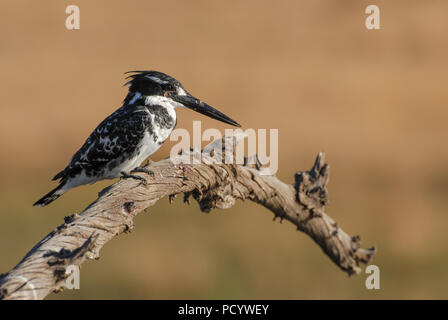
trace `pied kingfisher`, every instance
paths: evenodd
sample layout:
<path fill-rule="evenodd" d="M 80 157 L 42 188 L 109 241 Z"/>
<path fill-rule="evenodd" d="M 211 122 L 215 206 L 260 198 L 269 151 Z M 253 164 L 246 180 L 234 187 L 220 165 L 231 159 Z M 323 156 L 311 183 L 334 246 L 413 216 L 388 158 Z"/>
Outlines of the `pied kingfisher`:
<path fill-rule="evenodd" d="M 111 179 L 121 177 L 147 181 L 142 177 L 131 174 L 135 172 L 153 173 L 149 170 L 140 166 L 143 161 L 158 150 L 171 133 L 177 123 L 175 108 L 180 107 L 186 107 L 220 121 L 239 127 L 240 125 L 230 118 L 187 92 L 179 81 L 163 73 L 155 71 L 130 71 L 131 75 L 125 79 L 131 79 L 125 84 L 129 86 L 129 91 L 122 106 L 100 123 L 77 152 L 72 157 L 67 167 L 56 175 L 52 180 L 60 180 L 59 185 L 35 203 L 34 206 L 45 206 L 55 200 L 70 189 L 78 186 L 96 182 L 105 179 Z"/>

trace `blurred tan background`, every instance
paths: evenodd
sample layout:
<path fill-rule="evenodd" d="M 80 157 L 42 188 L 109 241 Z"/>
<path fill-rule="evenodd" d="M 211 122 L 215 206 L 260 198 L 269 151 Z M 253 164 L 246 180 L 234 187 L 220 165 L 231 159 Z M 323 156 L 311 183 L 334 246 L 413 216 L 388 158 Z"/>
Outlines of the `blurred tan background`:
<path fill-rule="evenodd" d="M 64 216 L 83 210 L 110 181 L 72 190 L 50 206 L 42 209 L 31 207 L 32 203 L 56 185 L 50 180 L 67 162 L 101 120 L 119 107 L 126 93 L 123 72 L 136 69 L 155 69 L 174 75 L 189 90 L 249 128 L 279 128 L 279 178 L 292 183 L 295 171 L 310 169 L 317 152 L 325 151 L 332 170 L 329 188 L 331 201 L 326 211 L 350 234 L 360 234 L 365 246 L 377 245 L 378 252 L 372 262 L 381 269 L 381 290 L 369 291 L 364 287 L 366 274 L 350 278 L 336 267 L 311 240 L 287 223 L 272 222 L 273 215 L 265 209 L 250 202 L 240 203 L 230 210 L 201 214 L 196 203 L 186 207 L 179 198 L 170 206 L 166 198 L 136 218 L 136 227 L 132 233 L 120 236 L 103 247 L 100 261 L 86 262 L 81 270 L 81 289 L 50 296 L 57 299 L 74 298 L 148 298 L 307 299 L 448 298 L 448 238 L 446 230 L 448 221 L 447 116 L 448 29 L 446 19 L 447 1 L 163 1 L 1 1 L 0 56 L 1 105 L 0 130 L 1 155 L 0 272 L 6 272 L 18 262 L 35 243 L 63 221 Z M 178 128 L 191 128 L 192 120 L 203 119 L 203 127 L 226 127 L 188 110 L 179 110 Z M 71 4 L 79 5 L 81 12 L 81 30 L 69 32 L 65 27 L 65 7 Z M 367 4 L 378 4 L 381 11 L 381 31 L 370 31 L 364 27 Z M 168 156 L 171 143 L 167 143 L 152 159 L 157 160 Z"/>

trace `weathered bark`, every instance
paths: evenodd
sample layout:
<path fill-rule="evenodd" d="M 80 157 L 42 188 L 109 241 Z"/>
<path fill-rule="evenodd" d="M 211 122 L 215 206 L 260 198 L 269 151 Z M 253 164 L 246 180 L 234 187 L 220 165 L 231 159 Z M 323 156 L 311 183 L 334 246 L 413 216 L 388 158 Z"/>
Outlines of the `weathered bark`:
<path fill-rule="evenodd" d="M 349 274 L 357 274 L 361 271 L 359 264 L 368 262 L 376 249 L 361 249 L 359 236 L 349 237 L 324 211 L 324 207 L 328 200 L 326 185 L 329 177 L 329 166 L 324 163 L 324 154 L 320 152 L 311 171 L 296 173 L 294 185 L 285 184 L 273 176 L 261 175 L 258 165 L 219 164 L 211 159 L 199 164 L 184 164 L 190 155 L 179 155 L 177 159 L 183 159 L 183 164 L 176 165 L 169 159 L 153 163 L 148 168 L 154 172 L 154 176 L 139 174 L 147 179 L 147 186 L 133 179 L 121 180 L 100 192 L 98 199 L 91 204 L 80 214 L 66 217 L 63 224 L 59 226 L 33 247 L 17 266 L 7 273 L 0 276 L 0 299 L 43 299 L 51 292 L 60 290 L 65 286 L 66 268 L 70 265 L 81 265 L 85 260 L 98 258 L 100 249 L 110 240 L 116 236 L 133 228 L 133 219 L 140 212 L 155 204 L 160 199 L 166 196 L 172 197 L 184 192 L 184 201 L 188 203 L 190 195 L 197 200 L 202 211 L 208 212 L 215 208 L 225 209 L 232 207 L 237 199 L 248 199 L 260 204 L 273 212 L 276 218 L 289 221 L 315 241 L 337 266 Z M 227 137 L 224 141 L 228 143 L 234 137 Z"/>

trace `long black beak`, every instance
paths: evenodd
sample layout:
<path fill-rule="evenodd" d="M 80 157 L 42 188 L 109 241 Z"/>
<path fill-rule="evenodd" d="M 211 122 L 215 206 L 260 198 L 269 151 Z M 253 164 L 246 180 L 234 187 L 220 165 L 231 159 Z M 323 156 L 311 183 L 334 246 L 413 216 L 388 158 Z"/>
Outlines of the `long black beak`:
<path fill-rule="evenodd" d="M 241 127 L 238 123 L 214 108 L 202 101 L 189 94 L 185 95 L 175 95 L 171 96 L 172 99 L 188 108 L 212 118 L 220 121 L 234 126 Z"/>

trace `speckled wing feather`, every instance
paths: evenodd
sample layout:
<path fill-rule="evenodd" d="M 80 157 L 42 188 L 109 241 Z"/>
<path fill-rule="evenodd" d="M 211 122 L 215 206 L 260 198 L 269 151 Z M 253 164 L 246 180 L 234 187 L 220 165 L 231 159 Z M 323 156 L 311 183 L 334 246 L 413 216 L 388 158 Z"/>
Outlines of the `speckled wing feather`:
<path fill-rule="evenodd" d="M 151 119 L 146 106 L 131 105 L 133 106 L 123 106 L 112 114 L 99 124 L 82 146 L 73 156 L 68 166 L 54 177 L 53 180 L 61 179 L 63 181 L 80 174 L 84 169 L 87 176 L 102 176 L 138 151 L 137 149 L 146 131 L 151 128 Z"/>

